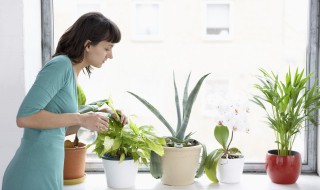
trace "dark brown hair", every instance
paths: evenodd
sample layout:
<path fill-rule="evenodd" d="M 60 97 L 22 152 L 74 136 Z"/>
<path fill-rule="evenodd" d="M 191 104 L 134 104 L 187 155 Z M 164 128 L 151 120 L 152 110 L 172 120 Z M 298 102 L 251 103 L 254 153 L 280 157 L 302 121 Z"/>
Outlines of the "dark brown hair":
<path fill-rule="evenodd" d="M 69 28 L 67 30 L 61 37 L 58 43 L 55 54 L 52 56 L 62 55 L 66 55 L 75 63 L 79 63 L 83 60 L 84 56 L 84 51 L 85 47 L 84 45 L 87 40 L 90 40 L 92 45 L 95 45 L 104 40 L 108 42 L 114 43 L 118 43 L 121 39 L 121 33 L 119 29 L 115 23 L 110 20 L 100 13 L 96 12 L 90 12 L 83 15 Z M 87 65 L 86 70 L 90 77 L 92 67 Z"/>

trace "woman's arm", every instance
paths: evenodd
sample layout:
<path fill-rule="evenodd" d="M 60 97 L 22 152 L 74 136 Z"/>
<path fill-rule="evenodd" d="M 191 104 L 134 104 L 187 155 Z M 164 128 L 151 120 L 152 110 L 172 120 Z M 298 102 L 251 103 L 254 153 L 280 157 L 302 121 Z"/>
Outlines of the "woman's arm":
<path fill-rule="evenodd" d="M 41 110 L 35 114 L 29 116 L 16 118 L 16 120 L 18 127 L 25 128 L 44 129 L 48 129 L 64 127 L 77 126 L 82 126 L 90 130 L 97 131 L 104 127 L 108 126 L 108 117 L 92 112 L 87 113 L 83 114 L 73 113 L 68 113 L 60 114 L 49 112 L 45 110 Z"/>

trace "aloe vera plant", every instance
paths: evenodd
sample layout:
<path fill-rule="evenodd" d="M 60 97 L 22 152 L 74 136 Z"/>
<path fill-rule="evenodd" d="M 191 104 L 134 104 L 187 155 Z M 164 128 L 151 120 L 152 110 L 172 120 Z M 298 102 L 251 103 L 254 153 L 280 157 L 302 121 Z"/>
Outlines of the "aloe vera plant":
<path fill-rule="evenodd" d="M 136 94 L 132 92 L 128 92 L 136 98 L 148 108 L 164 125 L 168 129 L 172 136 L 166 138 L 167 146 L 176 147 L 193 146 L 201 143 L 191 138 L 192 132 L 185 135 L 189 120 L 192 108 L 202 84 L 205 79 L 210 73 L 205 75 L 200 78 L 195 86 L 189 94 L 188 89 L 191 72 L 188 76 L 185 86 L 183 98 L 182 103 L 182 110 L 180 107 L 179 97 L 176 83 L 175 79 L 175 75 L 173 73 L 173 79 L 175 94 L 175 100 L 177 115 L 177 126 L 174 131 L 174 128 L 154 106 L 146 100 Z M 152 154 L 151 156 L 150 171 L 154 178 L 161 178 L 161 169 L 160 171 L 161 165 L 160 158 L 157 154 Z M 206 149 L 204 145 L 202 145 L 203 149 L 202 153 L 202 157 L 200 167 L 197 172 L 196 177 L 200 177 L 203 173 L 204 167 L 204 163 L 206 156 Z"/>

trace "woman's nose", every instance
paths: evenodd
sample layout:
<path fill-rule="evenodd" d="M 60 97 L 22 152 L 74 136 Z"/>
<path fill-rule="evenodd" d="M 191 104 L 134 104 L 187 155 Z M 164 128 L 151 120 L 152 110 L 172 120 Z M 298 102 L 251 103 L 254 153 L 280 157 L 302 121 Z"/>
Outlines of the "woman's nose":
<path fill-rule="evenodd" d="M 113 57 L 112 51 L 111 50 L 108 54 L 107 52 L 107 58 L 112 59 Z"/>

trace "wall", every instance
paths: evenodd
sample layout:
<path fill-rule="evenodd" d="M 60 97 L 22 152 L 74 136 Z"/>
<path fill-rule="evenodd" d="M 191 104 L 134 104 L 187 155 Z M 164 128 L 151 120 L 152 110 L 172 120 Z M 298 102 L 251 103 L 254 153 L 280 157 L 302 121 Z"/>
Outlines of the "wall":
<path fill-rule="evenodd" d="M 0 188 L 2 185 L 2 180 L 4 171 L 19 145 L 23 130 L 17 127 L 15 121 L 16 114 L 20 104 L 26 92 L 34 81 L 35 75 L 41 66 L 41 45 L 40 0 L 34 0 L 25 1 L 21 0 L 12 0 L 10 1 L 0 1 L 0 39 L 1 43 L 0 54 L 0 63 L 1 67 L 0 74 L 0 85 L 1 89 L 0 100 L 1 104 L 0 115 L 1 124 L 0 125 L 0 132 L 1 136 L 0 141 Z"/>

